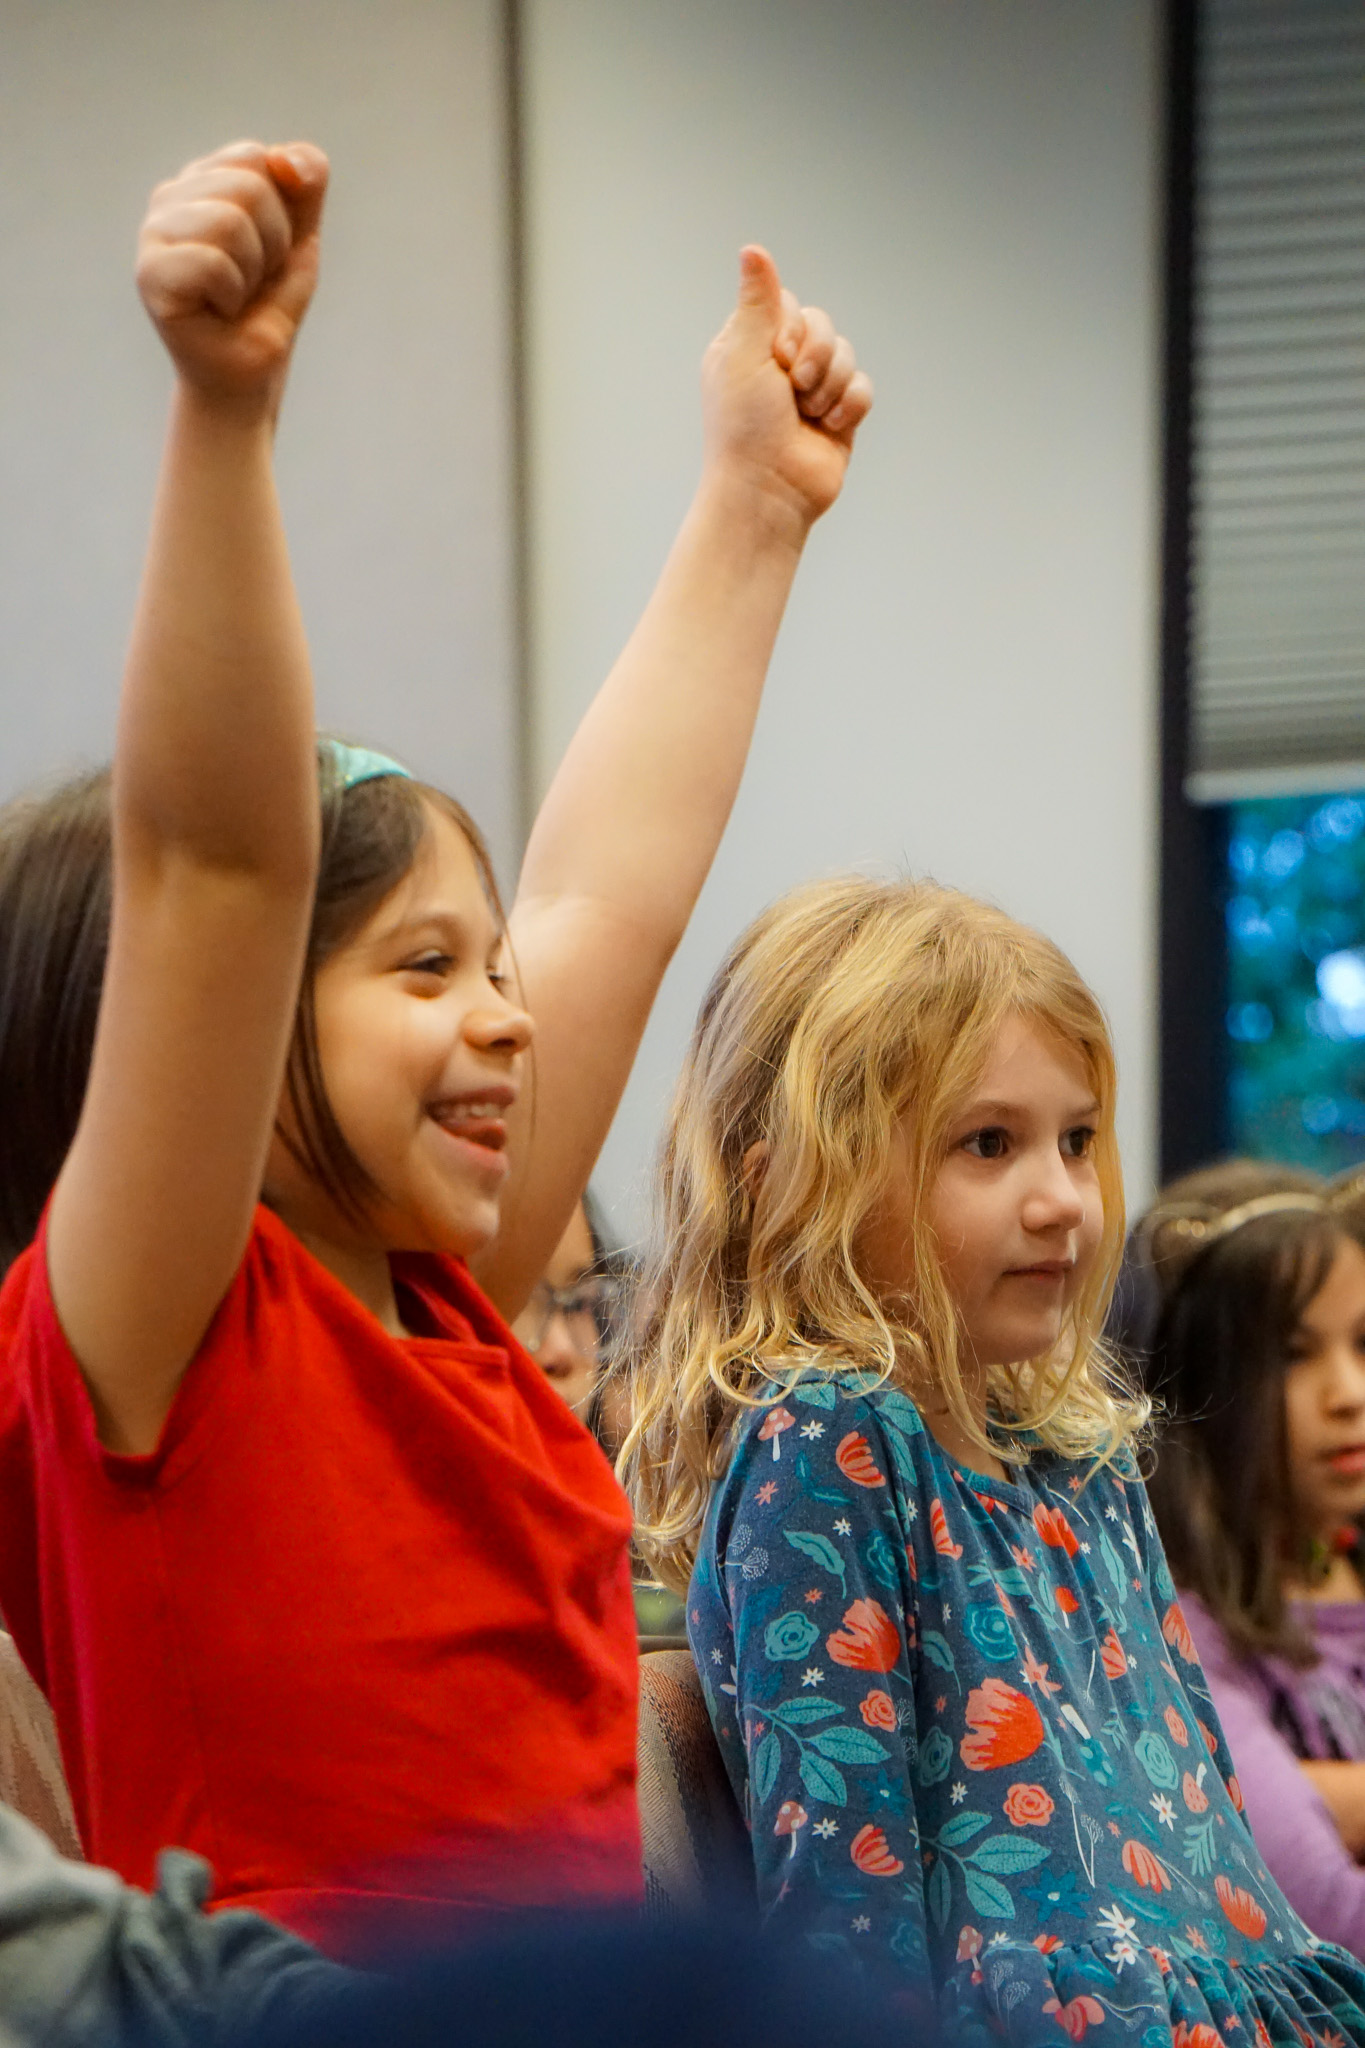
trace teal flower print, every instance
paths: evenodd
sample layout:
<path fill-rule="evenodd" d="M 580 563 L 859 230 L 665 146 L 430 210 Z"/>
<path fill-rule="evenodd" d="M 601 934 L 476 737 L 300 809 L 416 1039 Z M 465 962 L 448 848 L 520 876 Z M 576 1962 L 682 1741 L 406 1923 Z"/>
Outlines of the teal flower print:
<path fill-rule="evenodd" d="M 928 1786 L 942 1782 L 947 1777 L 953 1761 L 953 1744 L 941 1727 L 934 1727 L 920 1746 L 918 1771 L 921 1785 Z"/>
<path fill-rule="evenodd" d="M 1162 1791 L 1175 1788 L 1179 1782 L 1180 1774 L 1170 1748 L 1162 1737 L 1149 1728 L 1139 1736 L 1134 1745 L 1134 1753 L 1152 1784 Z"/>
<path fill-rule="evenodd" d="M 1021 1893 L 1035 1903 L 1039 1922 L 1045 1926 L 1055 1914 L 1084 1921 L 1087 1915 L 1086 1901 L 1073 1872 L 1064 1870 L 1041 1876 L 1035 1883 L 1020 1886 Z"/>
<path fill-rule="evenodd" d="M 1013 1632 L 1001 1607 L 995 1602 L 973 1603 L 967 1606 L 964 1619 L 966 1635 L 988 1660 L 996 1662 L 1017 1660 L 1018 1651 Z"/>
<path fill-rule="evenodd" d="M 775 1661 L 790 1661 L 804 1657 L 818 1638 L 819 1630 L 806 1614 L 793 1610 L 777 1618 L 765 1629 L 764 1644 L 766 1657 Z"/>

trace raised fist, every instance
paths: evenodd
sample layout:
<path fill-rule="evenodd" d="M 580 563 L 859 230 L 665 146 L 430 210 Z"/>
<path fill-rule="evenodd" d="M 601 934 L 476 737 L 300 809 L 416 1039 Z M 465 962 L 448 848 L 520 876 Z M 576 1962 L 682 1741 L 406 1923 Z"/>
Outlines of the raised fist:
<path fill-rule="evenodd" d="M 139 239 L 137 281 L 140 294 L 182 377 L 199 391 L 218 398 L 274 404 L 278 400 L 294 341 L 317 281 L 320 217 L 329 173 L 325 154 L 306 142 L 272 147 L 251 141 L 236 143 L 195 161 L 153 191 Z"/>

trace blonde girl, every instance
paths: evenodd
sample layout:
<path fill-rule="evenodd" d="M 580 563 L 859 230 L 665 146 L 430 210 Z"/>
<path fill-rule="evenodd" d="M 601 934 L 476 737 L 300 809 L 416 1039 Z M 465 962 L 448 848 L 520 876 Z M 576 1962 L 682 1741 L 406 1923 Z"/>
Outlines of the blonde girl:
<path fill-rule="evenodd" d="M 777 904 L 740 939 L 707 994 L 677 1095 L 663 1155 L 658 1226 L 634 1347 L 636 1423 L 624 1460 L 651 1562 L 687 1595 L 689 1628 L 723 1755 L 749 1823 L 763 1911 L 931 1997 L 948 2037 L 1053 2042 L 1065 2034 L 1238 2046 L 1365 2034 L 1365 1980 L 1349 1956 L 1313 1945 L 1259 1860 L 1133 1459 L 1147 1411 L 1106 1358 L 1100 1331 L 1123 1240 L 1112 1051 L 1099 1005 L 1055 946 L 994 910 L 939 887 L 855 880 L 816 885 Z"/>
<path fill-rule="evenodd" d="M 271 474 L 275 413 L 317 270 L 326 159 L 313 146 L 240 143 L 194 163 L 154 193 L 140 244 L 139 285 L 177 376 L 143 593 L 125 677 L 113 774 L 14 812 L 0 835 L 0 1121 L 6 1131 L 4 1229 L 14 1261 L 0 1296 L 0 1608 L 54 1708 L 86 1852 L 144 1884 L 163 1843 L 197 1848 L 216 1866 L 219 1898 L 251 1903 L 338 1953 L 488 1906 L 633 1898 L 641 1885 L 635 1794 L 635 1639 L 627 1562 L 630 1516 L 601 1454 L 510 1332 L 578 1198 L 733 798 L 776 628 L 810 523 L 835 498 L 870 391 L 826 318 L 787 299 L 764 252 L 745 252 L 739 306 L 706 360 L 703 481 L 652 603 L 576 737 L 539 813 L 506 925 L 478 833 L 459 804 L 378 756 L 316 743 L 310 678 Z"/>

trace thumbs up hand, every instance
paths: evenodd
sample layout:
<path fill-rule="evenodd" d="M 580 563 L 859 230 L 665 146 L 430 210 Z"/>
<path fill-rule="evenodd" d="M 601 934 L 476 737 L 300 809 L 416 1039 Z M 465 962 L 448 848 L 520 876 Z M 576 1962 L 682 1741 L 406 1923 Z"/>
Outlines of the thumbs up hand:
<path fill-rule="evenodd" d="M 707 351 L 703 366 L 703 395 L 708 464 L 739 472 L 807 526 L 831 506 L 841 487 L 857 429 L 872 404 L 872 385 L 857 365 L 853 349 L 821 309 L 801 306 L 792 293 L 783 289 L 775 263 L 764 249 L 750 245 L 741 252 L 740 288 L 735 310 Z"/>

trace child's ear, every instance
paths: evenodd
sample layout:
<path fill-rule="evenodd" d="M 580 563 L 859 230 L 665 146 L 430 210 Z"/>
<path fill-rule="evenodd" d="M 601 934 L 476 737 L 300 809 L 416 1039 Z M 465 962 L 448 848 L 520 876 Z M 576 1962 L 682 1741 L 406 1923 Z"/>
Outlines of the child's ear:
<path fill-rule="evenodd" d="M 766 1175 L 770 1154 L 770 1148 L 767 1140 L 757 1140 L 747 1149 L 741 1161 L 740 1179 L 751 1204 L 756 1201 Z"/>

